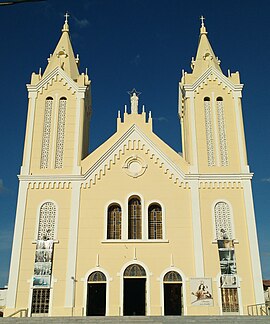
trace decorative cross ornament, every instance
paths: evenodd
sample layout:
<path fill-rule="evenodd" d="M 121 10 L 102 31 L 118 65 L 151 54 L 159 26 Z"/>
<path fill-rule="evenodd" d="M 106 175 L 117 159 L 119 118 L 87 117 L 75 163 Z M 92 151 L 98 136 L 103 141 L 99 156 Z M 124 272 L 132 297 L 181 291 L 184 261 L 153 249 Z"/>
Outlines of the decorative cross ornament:
<path fill-rule="evenodd" d="M 69 15 L 67 11 L 65 15 L 64 14 L 65 19 L 65 23 L 68 23 L 68 19 L 70 15 Z"/>
<path fill-rule="evenodd" d="M 201 27 L 204 27 L 204 22 L 205 18 L 202 16 L 200 17 L 201 23 Z"/>

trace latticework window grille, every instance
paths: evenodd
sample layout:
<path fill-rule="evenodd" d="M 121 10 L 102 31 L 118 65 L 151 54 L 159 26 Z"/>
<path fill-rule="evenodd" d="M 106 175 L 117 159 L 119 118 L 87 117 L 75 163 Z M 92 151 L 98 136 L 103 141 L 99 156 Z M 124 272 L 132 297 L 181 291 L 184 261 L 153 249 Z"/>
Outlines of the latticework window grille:
<path fill-rule="evenodd" d="M 165 282 L 182 282 L 182 278 L 179 273 L 178 273 L 174 271 L 170 271 L 166 273 L 163 280 Z"/>
<path fill-rule="evenodd" d="M 39 221 L 38 232 L 38 240 L 53 240 L 55 235 L 55 229 L 56 211 L 56 207 L 54 203 L 50 202 L 46 202 L 41 206 L 40 211 Z"/>
<path fill-rule="evenodd" d="M 88 279 L 88 282 L 106 282 L 106 277 L 103 273 L 99 271 L 94 271 L 96 272 L 91 273 Z"/>
<path fill-rule="evenodd" d="M 238 295 L 237 288 L 221 288 L 222 304 L 222 311 L 224 312 L 237 313 L 239 312 L 239 308 Z"/>
<path fill-rule="evenodd" d="M 49 313 L 49 309 L 50 293 L 50 289 L 40 288 L 42 289 L 33 289 L 32 301 L 31 312 L 33 314 L 45 314 Z"/>
<path fill-rule="evenodd" d="M 160 205 L 156 204 L 155 205 L 151 205 L 148 210 L 148 229 L 149 239 L 162 239 L 162 210 Z"/>
<path fill-rule="evenodd" d="M 132 198 L 129 200 L 128 213 L 128 238 L 131 239 L 141 239 L 142 237 L 142 233 L 141 226 L 142 228 L 141 219 L 142 218 L 141 211 L 141 203 L 139 199 L 137 198 Z"/>
<path fill-rule="evenodd" d="M 107 238 L 110 239 L 121 239 L 121 207 L 118 205 L 113 205 L 108 208 L 107 222 Z"/>
<path fill-rule="evenodd" d="M 124 274 L 125 277 L 145 277 L 146 275 L 145 269 L 141 266 L 137 264 L 132 264 L 125 269 Z"/>
<path fill-rule="evenodd" d="M 221 166 L 227 166 L 228 164 L 228 157 L 227 144 L 225 127 L 224 110 L 223 100 L 218 100 L 217 103 L 217 110 L 218 122 L 219 136 L 220 150 Z"/>
<path fill-rule="evenodd" d="M 49 158 L 50 141 L 51 127 L 52 112 L 53 104 L 53 99 L 51 98 L 47 98 L 45 102 L 44 120 L 43 131 L 42 142 L 41 157 L 40 168 L 48 168 Z"/>
<path fill-rule="evenodd" d="M 225 202 L 220 202 L 215 205 L 214 209 L 215 219 L 215 224 L 216 236 L 217 240 L 229 239 L 233 239 L 232 228 L 232 221 L 231 216 L 230 209 L 229 205 Z"/>
<path fill-rule="evenodd" d="M 62 168 L 63 166 L 63 159 L 64 145 L 65 131 L 66 111 L 67 102 L 66 98 L 61 98 L 59 102 L 58 119 L 57 135 L 56 148 L 55 164 L 55 168 Z"/>
<path fill-rule="evenodd" d="M 209 98 L 205 98 L 204 102 L 205 120 L 206 135 L 207 151 L 208 162 L 208 166 L 214 166 L 215 164 L 214 148 L 213 139 L 212 121 L 211 112 L 211 106 Z"/>

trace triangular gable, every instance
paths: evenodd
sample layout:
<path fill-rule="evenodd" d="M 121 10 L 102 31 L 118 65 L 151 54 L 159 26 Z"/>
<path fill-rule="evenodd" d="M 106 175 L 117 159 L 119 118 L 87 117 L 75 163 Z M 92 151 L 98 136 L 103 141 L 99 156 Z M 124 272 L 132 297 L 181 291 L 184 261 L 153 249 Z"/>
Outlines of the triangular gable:
<path fill-rule="evenodd" d="M 153 162 L 157 164 L 164 173 L 167 174 L 169 179 L 170 179 L 180 186 L 187 186 L 186 182 L 184 182 L 185 174 L 180 167 L 182 157 L 171 149 L 172 153 L 175 154 L 177 159 L 179 159 L 179 166 L 175 163 L 147 136 L 142 132 L 138 126 L 134 124 L 103 154 L 100 157 L 84 174 L 84 187 L 90 187 L 98 181 L 120 158 L 121 154 L 124 154 L 127 149 L 131 150 L 133 149 L 137 149 L 144 153 L 149 155 Z M 82 163 L 87 163 L 87 159 L 92 155 L 90 154 Z M 183 160 L 182 163 L 187 164 Z M 160 141 L 162 140 L 157 137 Z"/>
<path fill-rule="evenodd" d="M 38 91 L 42 93 L 43 89 L 45 89 L 55 81 L 58 80 L 62 80 L 65 86 L 66 85 L 67 85 L 67 89 L 71 90 L 73 94 L 79 90 L 79 89 L 83 89 L 87 88 L 85 86 L 79 87 L 78 86 L 61 68 L 62 67 L 57 66 L 56 68 L 43 78 L 42 78 L 38 84 L 34 85 L 28 84 L 27 87 L 29 91 Z"/>
<path fill-rule="evenodd" d="M 219 83 L 222 84 L 223 88 L 227 88 L 228 92 L 235 91 L 242 91 L 243 85 L 241 84 L 235 84 L 230 81 L 222 72 L 218 71 L 215 67 L 211 66 L 192 84 L 184 84 L 183 86 L 185 90 L 193 91 L 198 92 L 206 85 L 209 80 L 218 80 Z"/>

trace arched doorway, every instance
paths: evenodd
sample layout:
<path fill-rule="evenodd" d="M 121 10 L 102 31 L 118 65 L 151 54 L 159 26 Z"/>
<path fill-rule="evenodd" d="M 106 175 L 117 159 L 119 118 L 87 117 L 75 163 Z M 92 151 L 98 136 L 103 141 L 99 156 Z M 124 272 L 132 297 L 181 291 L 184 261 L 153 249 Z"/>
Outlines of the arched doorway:
<path fill-rule="evenodd" d="M 182 278 L 178 272 L 174 271 L 168 271 L 164 276 L 163 280 L 164 298 L 164 315 L 182 315 L 183 303 L 182 282 Z"/>
<path fill-rule="evenodd" d="M 89 316 L 105 316 L 106 314 L 106 279 L 105 275 L 101 272 L 100 271 L 96 271 L 92 273 L 91 273 L 88 279 L 87 288 L 87 296 L 86 315 Z"/>
<path fill-rule="evenodd" d="M 124 274 L 124 279 L 123 308 L 123 316 L 136 316 L 140 315 L 142 316 L 146 315 L 146 274 L 145 269 L 141 266 L 137 264 L 132 264 L 125 269 Z"/>

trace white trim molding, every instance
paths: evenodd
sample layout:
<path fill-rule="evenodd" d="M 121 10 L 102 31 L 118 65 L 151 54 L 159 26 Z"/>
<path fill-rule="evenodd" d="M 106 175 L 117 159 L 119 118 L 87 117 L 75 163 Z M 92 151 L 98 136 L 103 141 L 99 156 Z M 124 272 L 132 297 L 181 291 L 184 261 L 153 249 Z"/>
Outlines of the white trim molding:
<path fill-rule="evenodd" d="M 28 184 L 25 182 L 19 182 L 18 199 L 16 215 L 16 219 L 15 223 L 13 241 L 10 268 L 9 277 L 7 298 L 6 307 L 9 308 L 15 308 L 17 291 L 17 287 L 19 275 L 19 269 L 21 257 L 22 241 L 24 225 L 25 213 L 27 193 L 28 189 L 27 190 Z"/>
<path fill-rule="evenodd" d="M 253 281 L 256 304 L 260 304 L 265 302 L 264 297 L 262 282 L 262 277 L 260 260 L 259 253 L 257 234 L 255 219 L 253 200 L 251 185 L 251 181 L 245 180 L 243 183 L 244 193 L 244 197 L 246 212 L 246 219 L 247 223 L 248 237 L 250 252 L 251 263 L 252 269 Z"/>
<path fill-rule="evenodd" d="M 66 275 L 66 290 L 65 307 L 73 307 L 73 303 L 74 289 L 75 289 L 72 278 L 76 278 L 76 269 L 77 255 L 78 233 L 78 227 L 80 208 L 80 183 L 74 183 L 72 187 L 72 194 L 71 203 L 72 201 L 70 217 L 69 231 L 68 254 L 68 259 Z"/>
<path fill-rule="evenodd" d="M 203 249 L 202 232 L 201 223 L 200 202 L 199 185 L 197 181 L 191 181 L 190 184 L 191 191 L 192 211 L 192 225 L 193 231 L 194 253 L 194 257 L 195 271 L 196 277 L 204 277 L 204 266 Z"/>

